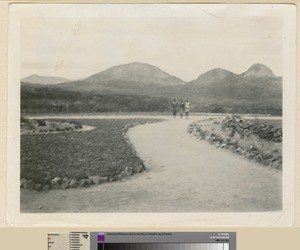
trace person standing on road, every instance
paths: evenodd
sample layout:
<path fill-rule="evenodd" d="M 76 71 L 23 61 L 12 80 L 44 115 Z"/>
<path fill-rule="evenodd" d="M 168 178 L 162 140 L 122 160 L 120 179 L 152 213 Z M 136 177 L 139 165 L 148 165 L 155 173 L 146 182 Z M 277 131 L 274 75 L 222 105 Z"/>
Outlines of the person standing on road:
<path fill-rule="evenodd" d="M 187 99 L 185 103 L 185 116 L 187 120 L 189 117 L 190 107 L 190 103 L 188 99 Z"/>
<path fill-rule="evenodd" d="M 179 110 L 181 119 L 182 119 L 185 109 L 185 104 L 181 99 L 179 106 Z"/>
<path fill-rule="evenodd" d="M 172 107 L 173 118 L 176 118 L 178 108 L 178 104 L 175 98 L 173 98 Z"/>

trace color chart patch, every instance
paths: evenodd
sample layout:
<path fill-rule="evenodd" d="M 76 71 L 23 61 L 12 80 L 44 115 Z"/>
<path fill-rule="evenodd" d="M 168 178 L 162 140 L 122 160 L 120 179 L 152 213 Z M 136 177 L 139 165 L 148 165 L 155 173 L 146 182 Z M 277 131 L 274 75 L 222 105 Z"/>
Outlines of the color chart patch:
<path fill-rule="evenodd" d="M 103 233 L 98 233 L 97 239 L 98 237 L 98 242 L 104 242 L 105 240 L 105 234 Z"/>

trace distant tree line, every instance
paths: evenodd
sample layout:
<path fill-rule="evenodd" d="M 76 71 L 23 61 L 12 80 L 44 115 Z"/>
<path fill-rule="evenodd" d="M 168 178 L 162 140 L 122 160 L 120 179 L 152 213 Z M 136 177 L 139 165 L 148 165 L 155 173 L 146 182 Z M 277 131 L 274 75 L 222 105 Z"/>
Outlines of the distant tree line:
<path fill-rule="evenodd" d="M 171 101 L 166 98 L 158 98 L 139 95 L 108 94 L 102 94 L 90 92 L 73 92 L 60 89 L 40 87 L 30 88 L 22 87 L 21 96 L 21 112 L 24 113 L 86 113 L 109 112 L 162 112 L 167 111 Z"/>
<path fill-rule="evenodd" d="M 67 90 L 50 87 L 38 86 L 23 86 L 21 88 L 21 112 L 24 113 L 95 113 L 114 112 L 170 112 L 172 99 L 167 97 L 159 97 L 144 95 L 123 94 L 109 93 L 67 91 Z M 191 99 L 191 112 L 224 113 L 238 113 L 242 114 L 249 113 L 261 114 L 282 115 L 281 101 L 277 99 L 267 100 L 261 99 L 257 101 L 219 99 L 205 98 L 202 97 L 198 99 L 194 98 Z"/>

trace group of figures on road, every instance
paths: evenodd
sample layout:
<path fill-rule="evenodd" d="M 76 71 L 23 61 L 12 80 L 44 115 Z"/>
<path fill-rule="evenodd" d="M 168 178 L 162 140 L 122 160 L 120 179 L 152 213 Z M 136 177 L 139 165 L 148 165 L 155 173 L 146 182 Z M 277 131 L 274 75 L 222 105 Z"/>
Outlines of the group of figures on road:
<path fill-rule="evenodd" d="M 187 119 L 189 116 L 190 108 L 190 104 L 189 100 L 186 100 L 185 102 L 182 100 L 177 101 L 176 98 L 174 98 L 172 104 L 172 108 L 173 118 L 176 118 L 178 112 L 180 116 L 182 119 L 184 114 Z"/>

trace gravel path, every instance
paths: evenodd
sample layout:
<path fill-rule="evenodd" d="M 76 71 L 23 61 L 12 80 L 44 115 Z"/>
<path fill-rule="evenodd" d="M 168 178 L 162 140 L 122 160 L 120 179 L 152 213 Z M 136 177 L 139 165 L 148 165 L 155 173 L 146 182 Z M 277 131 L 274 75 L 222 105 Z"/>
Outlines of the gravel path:
<path fill-rule="evenodd" d="M 163 122 L 141 125 L 130 129 L 128 135 L 139 155 L 145 162 L 148 169 L 146 172 L 132 176 L 130 180 L 123 182 L 109 183 L 89 188 L 83 188 L 63 190 L 52 190 L 48 192 L 40 192 L 25 190 L 21 190 L 21 212 L 28 212 L 155 212 L 195 212 L 266 211 L 281 210 L 282 202 L 281 173 L 250 162 L 241 157 L 225 150 L 217 149 L 206 142 L 198 140 L 186 133 L 186 129 L 191 120 L 169 119 Z"/>

